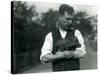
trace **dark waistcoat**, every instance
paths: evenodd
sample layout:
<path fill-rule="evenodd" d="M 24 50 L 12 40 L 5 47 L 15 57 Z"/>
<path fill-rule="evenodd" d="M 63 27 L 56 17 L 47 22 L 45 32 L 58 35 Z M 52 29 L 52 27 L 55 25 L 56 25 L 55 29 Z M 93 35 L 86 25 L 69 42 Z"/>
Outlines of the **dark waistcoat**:
<path fill-rule="evenodd" d="M 79 58 L 72 58 L 68 59 L 65 58 L 61 59 L 60 59 L 52 62 L 52 70 L 55 71 L 66 71 L 75 70 L 79 70 L 80 68 Z M 62 39 L 61 35 L 58 29 L 54 30 L 56 31 L 52 31 L 53 41 L 53 49 L 52 53 L 55 54 L 56 50 L 54 48 L 55 43 L 60 40 Z M 65 37 L 66 39 L 71 37 L 74 36 L 75 29 L 67 31 L 67 35 Z"/>

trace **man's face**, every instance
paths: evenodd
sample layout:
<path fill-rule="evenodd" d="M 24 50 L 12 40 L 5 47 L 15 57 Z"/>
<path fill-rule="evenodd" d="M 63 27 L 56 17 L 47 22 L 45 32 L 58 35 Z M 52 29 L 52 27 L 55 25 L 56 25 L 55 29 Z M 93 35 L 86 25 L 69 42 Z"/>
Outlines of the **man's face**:
<path fill-rule="evenodd" d="M 59 27 L 64 30 L 67 31 L 70 27 L 72 23 L 72 15 L 71 15 L 66 12 L 65 11 L 64 15 L 59 18 Z"/>

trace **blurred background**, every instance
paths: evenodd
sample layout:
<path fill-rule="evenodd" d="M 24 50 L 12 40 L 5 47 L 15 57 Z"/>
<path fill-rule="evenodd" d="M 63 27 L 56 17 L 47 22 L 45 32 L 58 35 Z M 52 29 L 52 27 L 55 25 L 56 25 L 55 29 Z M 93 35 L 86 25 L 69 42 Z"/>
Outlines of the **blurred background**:
<path fill-rule="evenodd" d="M 14 73 L 30 73 L 47 72 L 51 72 L 51 63 L 45 64 L 41 64 L 40 59 L 41 50 L 45 37 L 47 33 L 54 30 L 56 26 L 56 22 L 58 18 L 58 12 L 59 6 L 62 4 L 54 3 L 36 2 L 28 2 L 15 1 L 11 2 L 11 12 L 12 26 L 11 24 L 12 30 L 11 28 L 12 34 L 12 43 L 11 64 L 11 72 Z M 75 11 L 75 16 L 73 17 L 74 23 L 75 28 L 79 29 L 81 32 L 84 38 L 86 47 L 87 53 L 85 57 L 80 59 L 81 69 L 82 70 L 98 69 L 97 68 L 97 16 L 98 18 L 97 12 L 97 8 L 96 6 L 80 5 L 70 5 L 74 7 Z"/>

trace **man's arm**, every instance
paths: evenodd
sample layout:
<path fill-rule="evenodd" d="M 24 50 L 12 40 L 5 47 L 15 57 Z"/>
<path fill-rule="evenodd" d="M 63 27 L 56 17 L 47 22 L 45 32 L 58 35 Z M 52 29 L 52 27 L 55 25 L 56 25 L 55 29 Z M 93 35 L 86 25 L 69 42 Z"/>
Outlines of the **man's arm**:
<path fill-rule="evenodd" d="M 65 57 L 63 52 L 57 52 L 56 54 L 48 53 L 48 54 L 44 56 L 42 60 L 45 62 L 50 62 L 55 61 L 61 59 Z"/>
<path fill-rule="evenodd" d="M 49 33 L 48 33 L 45 39 L 43 46 L 41 50 L 41 54 L 40 58 L 41 62 L 45 63 L 45 62 L 57 60 L 63 58 L 64 58 L 64 53 L 62 52 L 57 52 L 56 54 L 52 54 L 53 45 L 53 41 L 52 34 L 51 32 Z"/>
<path fill-rule="evenodd" d="M 79 42 L 81 45 L 81 47 L 75 49 L 77 50 L 73 51 L 73 56 L 74 58 L 78 58 L 83 57 L 86 53 L 85 47 L 84 40 L 82 36 L 82 35 L 79 30 L 76 30 L 75 33 L 75 35 L 79 41 Z"/>

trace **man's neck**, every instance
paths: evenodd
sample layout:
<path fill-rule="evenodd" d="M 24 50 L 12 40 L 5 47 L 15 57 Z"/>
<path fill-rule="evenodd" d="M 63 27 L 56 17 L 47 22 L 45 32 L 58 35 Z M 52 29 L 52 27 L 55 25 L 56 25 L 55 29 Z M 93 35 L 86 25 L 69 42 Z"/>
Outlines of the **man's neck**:
<path fill-rule="evenodd" d="M 67 32 L 61 28 L 58 28 L 60 31 Z"/>
<path fill-rule="evenodd" d="M 67 32 L 60 28 L 59 29 L 60 34 L 63 39 L 66 37 Z"/>

